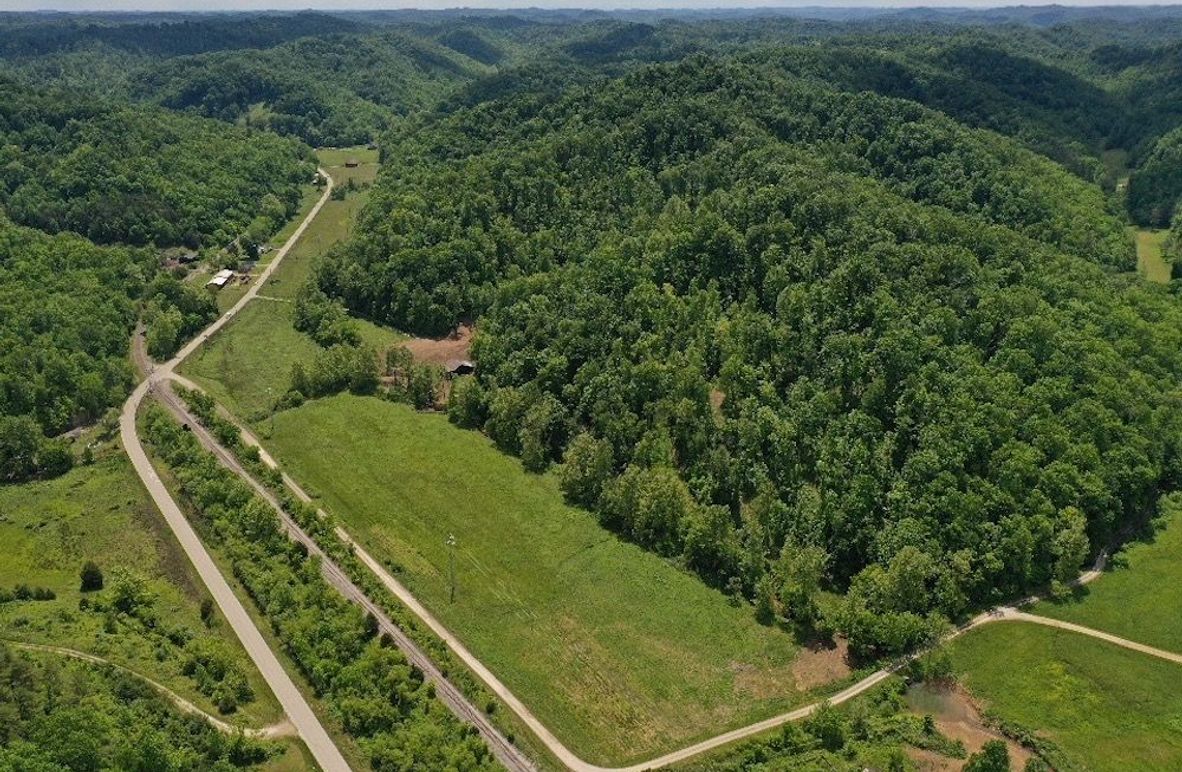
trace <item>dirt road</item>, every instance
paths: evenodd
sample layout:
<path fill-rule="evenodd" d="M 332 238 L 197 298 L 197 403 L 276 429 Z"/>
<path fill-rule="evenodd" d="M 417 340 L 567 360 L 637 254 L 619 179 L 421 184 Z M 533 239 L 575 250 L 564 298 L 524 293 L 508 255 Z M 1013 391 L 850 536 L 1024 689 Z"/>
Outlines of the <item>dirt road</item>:
<path fill-rule="evenodd" d="M 837 705 L 865 693 L 910 663 L 918 654 L 904 659 L 887 668 L 879 670 L 822 702 L 813 703 L 750 725 L 733 730 L 644 762 L 624 767 L 603 767 L 586 762 L 568 748 L 478 659 L 392 575 L 342 528 L 336 528 L 337 537 L 352 546 L 356 556 L 394 596 L 405 605 L 436 635 L 513 711 L 566 767 L 577 772 L 642 772 L 668 766 L 807 717 L 826 703 Z M 1015 606 L 1031 605 L 1041 599 L 1037 595 L 1017 600 L 1013 606 L 998 607 L 979 615 L 949 634 L 945 642 L 985 624 L 1001 621 L 1021 621 L 1057 627 L 1104 640 L 1128 648 L 1182 664 L 1182 655 L 1142 645 L 1096 630 L 1019 611 Z M 274 469 L 279 467 L 254 434 L 219 404 L 218 414 L 238 425 L 245 443 L 258 449 L 263 462 Z M 1103 575 L 1108 556 L 1103 551 L 1089 569 L 1081 573 L 1072 585 L 1085 585 Z M 283 473 L 283 481 L 295 496 L 306 503 L 313 503 L 312 499 L 294 479 Z M 198 385 L 177 374 L 170 374 L 171 379 L 191 389 L 200 390 Z"/>
<path fill-rule="evenodd" d="M 248 737 L 268 739 L 295 735 L 295 728 L 286 720 L 261 729 L 247 728 L 229 723 L 203 710 L 188 700 L 157 681 L 135 670 L 110 661 L 99 656 L 64 647 L 29 643 L 2 638 L 2 643 L 11 647 L 28 651 L 50 653 L 70 658 L 107 666 L 128 674 L 146 683 L 176 706 L 182 712 L 200 717 L 216 729 L 226 734 L 234 734 L 240 731 Z"/>
<path fill-rule="evenodd" d="M 149 374 L 136 388 L 124 405 L 120 418 L 121 439 L 134 468 L 212 597 L 282 706 L 292 724 L 321 768 L 327 772 L 336 772 L 350 769 L 343 756 L 293 681 L 270 648 L 151 464 L 137 434 L 136 415 L 142 401 L 177 365 L 238 313 L 254 296 L 318 213 L 331 194 L 333 182 L 329 179 L 323 195 L 256 281 L 233 307 L 187 344 L 168 362 L 155 365 L 148 364 Z"/>
<path fill-rule="evenodd" d="M 1156 648 L 1107 633 L 1103 631 L 1056 619 L 1022 612 L 1014 608 L 1004 607 L 997 610 L 997 621 L 1016 621 L 1036 624 L 1065 630 L 1099 639 L 1118 646 L 1182 665 L 1182 654 Z"/>

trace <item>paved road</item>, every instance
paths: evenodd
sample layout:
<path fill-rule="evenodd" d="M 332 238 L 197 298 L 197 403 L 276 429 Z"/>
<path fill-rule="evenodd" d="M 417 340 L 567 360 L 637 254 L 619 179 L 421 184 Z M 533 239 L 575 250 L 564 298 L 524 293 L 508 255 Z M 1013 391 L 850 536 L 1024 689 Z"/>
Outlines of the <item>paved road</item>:
<path fill-rule="evenodd" d="M 448 681 L 430 658 L 390 619 L 383 609 L 373 602 L 294 520 L 288 515 L 275 495 L 253 477 L 230 451 L 223 447 L 189 410 L 186 404 L 173 392 L 168 383 L 162 383 L 156 395 L 181 421 L 188 423 L 197 439 L 226 467 L 250 485 L 276 512 L 289 538 L 305 545 L 309 553 L 319 558 L 324 579 L 344 597 L 376 618 L 381 632 L 389 635 L 410 661 L 422 671 L 426 680 L 435 684 L 436 694 L 457 716 L 475 727 L 500 763 L 511 772 L 530 772 L 535 768 L 528 758 L 502 735 L 481 709 L 471 704 L 458 688 Z"/>
<path fill-rule="evenodd" d="M 337 536 L 354 547 L 355 554 L 372 573 L 452 650 L 454 654 L 494 692 L 566 767 L 577 772 L 642 772 L 668 766 L 806 717 L 825 704 L 837 705 L 865 693 L 920 656 L 919 652 L 873 673 L 830 698 L 745 726 L 650 760 L 624 767 L 603 767 L 585 762 L 564 745 L 517 697 L 400 583 L 339 526 Z M 390 633 L 407 656 L 437 682 L 437 692 L 456 714 L 476 725 L 498 758 L 511 770 L 531 768 L 529 762 L 491 726 L 482 712 L 475 708 L 441 675 L 430 660 L 325 556 L 326 578 L 349 599 L 375 614 L 383 630 Z M 1096 630 L 1024 613 L 1012 607 L 999 607 L 981 614 L 950 633 L 945 642 L 981 625 L 999 621 L 1025 621 L 1057 627 L 1084 634 L 1151 655 L 1182 663 L 1182 655 L 1155 649 Z M 278 511 L 292 537 L 307 544 L 309 551 L 324 555 L 315 542 L 288 518 L 269 491 L 254 480 L 206 431 L 198 434 L 219 459 L 259 491 Z M 155 378 L 176 380 L 191 389 L 199 386 L 173 372 L 173 367 L 256 295 L 259 288 L 286 251 L 287 244 L 260 279 L 228 313 L 178 354 L 163 373 L 158 367 Z M 219 406 L 219 412 L 238 424 L 247 443 L 259 448 L 262 461 L 273 467 L 277 465 L 253 435 Z M 1079 576 L 1073 584 L 1084 585 L 1101 576 L 1108 556 L 1102 552 L 1093 567 Z M 180 400 L 173 396 L 165 403 L 192 424 L 199 425 Z M 290 476 L 283 475 L 284 482 L 300 500 L 311 503 L 311 498 Z M 1028 605 L 1040 599 L 1034 596 L 1017 601 L 1016 606 Z"/>
<path fill-rule="evenodd" d="M 136 414 L 142 401 L 177 365 L 238 313 L 254 296 L 329 198 L 333 182 L 329 179 L 325 191 L 308 215 L 240 300 L 228 311 L 181 349 L 172 360 L 154 366 L 147 362 L 149 376 L 138 385 L 124 405 L 120 419 L 121 439 L 135 469 L 152 498 L 224 616 L 275 695 L 298 733 L 321 768 L 327 772 L 339 772 L 350 769 L 343 756 L 299 690 L 268 645 L 177 504 L 159 478 L 145 452 L 136 431 Z"/>
<path fill-rule="evenodd" d="M 11 647 L 29 651 L 50 653 L 110 667 L 132 676 L 146 683 L 170 701 L 182 712 L 200 717 L 216 729 L 226 734 L 234 734 L 240 731 L 248 737 L 267 739 L 295 735 L 294 726 L 285 720 L 261 729 L 247 728 L 229 723 L 203 710 L 188 700 L 157 681 L 131 668 L 110 661 L 102 657 L 65 647 L 30 643 L 2 638 L 2 643 Z"/>
<path fill-rule="evenodd" d="M 392 575 L 339 525 L 335 532 L 341 540 L 353 547 L 355 555 L 379 580 L 450 648 L 539 738 L 566 767 L 577 772 L 642 772 L 668 766 L 807 717 L 827 702 L 833 705 L 845 702 L 870 690 L 920 656 L 916 654 L 875 672 L 825 701 L 814 703 L 714 737 L 653 759 L 626 767 L 602 767 L 582 760 L 553 735 L 537 717 Z M 983 613 L 951 632 L 943 641 L 948 641 L 982 625 L 1000 621 L 1024 621 L 1069 630 L 1182 664 L 1182 655 L 1146 646 L 1093 629 L 1019 611 L 1015 606 L 1030 605 L 1042 599 L 1038 596 L 1030 596 Z M 218 413 L 237 425 L 246 443 L 257 448 L 264 464 L 277 469 L 277 463 L 252 432 L 219 404 Z M 1072 585 L 1082 586 L 1102 576 L 1109 555 L 1103 551 L 1091 567 L 1079 575 Z M 312 497 L 292 478 L 283 472 L 283 481 L 295 496 L 306 503 L 313 503 Z M 198 385 L 175 373 L 169 377 L 189 389 L 201 390 Z"/>

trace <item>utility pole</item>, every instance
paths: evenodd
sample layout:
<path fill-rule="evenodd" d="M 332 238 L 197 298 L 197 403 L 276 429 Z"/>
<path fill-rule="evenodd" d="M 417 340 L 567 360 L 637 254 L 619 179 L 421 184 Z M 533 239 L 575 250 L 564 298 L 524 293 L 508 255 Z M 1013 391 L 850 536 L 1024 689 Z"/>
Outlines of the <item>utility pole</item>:
<path fill-rule="evenodd" d="M 454 604 L 455 600 L 456 587 L 455 568 L 455 549 L 457 542 L 454 534 L 449 534 L 447 538 L 446 543 L 449 549 L 449 570 L 450 592 L 450 602 Z"/>

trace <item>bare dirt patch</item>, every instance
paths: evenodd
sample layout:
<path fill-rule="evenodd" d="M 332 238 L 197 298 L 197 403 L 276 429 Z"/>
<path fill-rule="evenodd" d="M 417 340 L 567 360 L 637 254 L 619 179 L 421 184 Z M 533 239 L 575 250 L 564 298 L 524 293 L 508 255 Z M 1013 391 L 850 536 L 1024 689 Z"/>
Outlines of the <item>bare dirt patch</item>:
<path fill-rule="evenodd" d="M 439 339 L 425 338 L 412 338 L 401 344 L 409 350 L 416 361 L 437 364 L 443 366 L 454 360 L 465 360 L 470 358 L 470 347 L 474 329 L 469 325 L 460 325 L 449 335 Z"/>
<path fill-rule="evenodd" d="M 811 643 L 802 649 L 793 662 L 792 671 L 798 689 L 803 691 L 818 687 L 848 676 L 852 671 L 848 661 L 848 642 L 843 638 L 838 637 L 832 641 L 820 641 Z"/>
<path fill-rule="evenodd" d="M 932 715 L 939 730 L 948 737 L 963 742 L 969 754 L 979 751 L 987 741 L 1000 740 L 1006 743 L 1014 769 L 1022 769 L 1031 755 L 1030 751 L 987 725 L 980 710 L 972 698 L 960 685 L 942 686 L 920 684 L 909 688 L 906 698 L 909 706 L 915 713 Z M 965 764 L 962 760 L 951 759 L 922 751 L 916 750 L 910 754 L 920 769 L 931 770 L 959 769 Z"/>

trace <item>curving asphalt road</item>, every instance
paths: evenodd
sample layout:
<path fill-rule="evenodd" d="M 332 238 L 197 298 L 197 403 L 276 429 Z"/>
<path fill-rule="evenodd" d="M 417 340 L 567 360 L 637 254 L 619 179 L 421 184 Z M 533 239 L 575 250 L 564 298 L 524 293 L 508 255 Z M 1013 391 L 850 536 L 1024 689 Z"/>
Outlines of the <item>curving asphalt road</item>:
<path fill-rule="evenodd" d="M 251 475 L 231 452 L 219 443 L 165 382 L 156 394 L 160 400 L 177 418 L 189 425 L 194 435 L 206 449 L 213 453 L 219 462 L 251 486 L 259 496 L 273 508 L 289 538 L 305 545 L 309 554 L 319 557 L 324 579 L 344 597 L 376 618 L 380 632 L 388 634 L 410 662 L 422 671 L 426 680 L 435 684 L 437 697 L 459 718 L 475 727 L 500 763 L 510 772 L 533 772 L 533 763 L 495 727 L 483 710 L 471 704 L 459 689 L 446 679 L 435 664 L 389 617 L 383 609 L 372 601 L 320 547 L 289 515 L 275 495 Z M 178 375 L 175 380 L 184 384 L 190 383 Z"/>
<path fill-rule="evenodd" d="M 356 556 L 392 594 L 404 604 L 468 666 L 531 730 L 566 767 L 577 772 L 641 772 L 671 765 L 806 717 L 826 703 L 834 705 L 847 701 L 868 691 L 921 655 L 916 653 L 870 675 L 827 699 L 719 735 L 650 760 L 624 767 L 603 767 L 586 762 L 568 748 L 478 659 L 390 573 L 342 528 L 338 526 L 335 535 L 353 548 Z M 949 633 L 942 642 L 946 642 L 979 626 L 1000 621 L 1021 621 L 1065 629 L 1106 641 L 1123 647 L 1182 664 L 1182 655 L 1150 647 L 1097 630 L 1019 611 L 1016 607 L 1030 605 L 1042 599 L 1038 595 L 1017 600 L 1012 606 L 1000 606 L 981 614 Z M 218 404 L 218 413 L 238 427 L 245 443 L 258 449 L 262 461 L 273 469 L 279 465 L 262 445 L 256 436 L 233 415 Z M 1107 560 L 1107 553 L 1102 551 L 1091 568 L 1081 573 L 1072 585 L 1084 585 L 1102 576 Z M 314 503 L 310 495 L 291 477 L 282 472 L 283 481 L 295 496 L 306 503 Z M 173 372 L 169 377 L 187 388 L 200 391 L 202 387 Z M 234 469 L 249 482 L 258 486 L 234 460 Z M 222 454 L 231 455 L 223 449 Z"/>
<path fill-rule="evenodd" d="M 837 705 L 864 694 L 923 654 L 919 651 L 873 673 L 827 699 L 716 736 L 647 761 L 623 767 L 604 767 L 586 762 L 564 745 L 518 698 L 399 582 L 339 526 L 336 531 L 338 538 L 351 545 L 361 562 L 486 684 L 566 767 L 577 772 L 640 772 L 665 767 L 804 718 L 826 704 Z M 288 517 L 270 491 L 257 482 L 191 415 L 186 406 L 165 387 L 160 393 L 166 406 L 193 426 L 202 442 L 220 461 L 254 487 L 276 509 L 291 537 L 304 543 L 310 551 L 321 555 L 326 579 L 348 599 L 375 614 L 383 631 L 391 633 L 400 648 L 437 684 L 437 692 L 459 717 L 475 725 L 500 761 L 512 771 L 533 769 L 531 763 L 488 722 L 482 711 L 475 708 L 439 672 L 434 665 L 344 573 L 320 549 L 317 544 Z M 1182 655 L 1149 647 L 1090 628 L 1022 612 L 1014 608 L 1041 600 L 1037 595 L 1019 600 L 1012 606 L 1001 606 L 983 613 L 946 635 L 942 644 L 979 626 L 1000 621 L 1021 621 L 1055 627 L 1094 637 L 1123 647 L 1182 664 Z M 266 278 L 319 208 L 319 203 L 251 289 L 228 313 L 195 339 L 163 368 L 158 368 L 149 381 L 174 380 L 193 390 L 201 387 L 173 372 L 177 363 L 192 352 L 256 295 Z M 246 442 L 258 448 L 263 461 L 271 467 L 278 466 L 250 431 L 219 405 L 219 412 L 238 425 Z M 1092 568 L 1082 573 L 1072 584 L 1082 585 L 1101 577 L 1108 555 L 1101 552 Z M 302 501 L 311 502 L 311 497 L 291 478 L 283 473 L 284 484 Z"/>
<path fill-rule="evenodd" d="M 331 179 L 321 170 L 328 181 L 323 195 L 241 299 L 228 311 L 188 343 L 170 361 L 154 366 L 146 362 L 149 374 L 135 389 L 124 405 L 120 418 L 120 432 L 123 445 L 139 477 L 224 616 L 275 695 L 292 724 L 320 767 L 327 772 L 342 772 L 349 769 L 347 762 L 293 681 L 270 648 L 175 501 L 156 473 L 138 437 L 136 423 L 137 411 L 145 396 L 166 379 L 168 373 L 236 315 L 253 297 L 300 237 L 328 199 L 333 186 Z M 138 342 L 134 350 L 143 352 Z"/>

